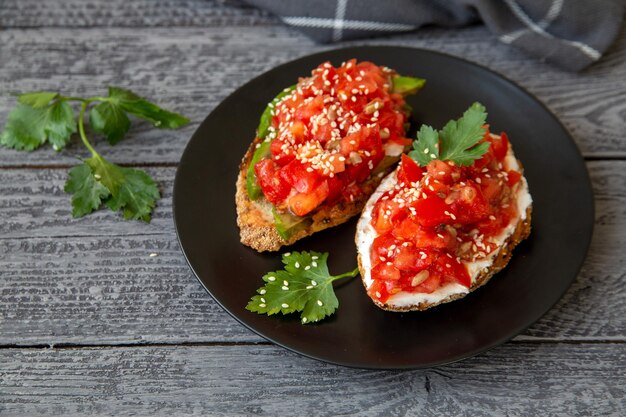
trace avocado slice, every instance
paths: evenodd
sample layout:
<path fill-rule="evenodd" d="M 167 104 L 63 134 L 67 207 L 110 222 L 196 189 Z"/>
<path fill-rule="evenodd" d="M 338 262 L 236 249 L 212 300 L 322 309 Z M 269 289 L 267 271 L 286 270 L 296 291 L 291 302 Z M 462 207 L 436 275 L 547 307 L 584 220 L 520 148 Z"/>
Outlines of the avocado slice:
<path fill-rule="evenodd" d="M 274 206 L 272 212 L 277 232 L 283 239 L 288 240 L 295 233 L 308 227 L 312 222 L 312 217 L 302 217 L 287 213 L 279 213 Z"/>

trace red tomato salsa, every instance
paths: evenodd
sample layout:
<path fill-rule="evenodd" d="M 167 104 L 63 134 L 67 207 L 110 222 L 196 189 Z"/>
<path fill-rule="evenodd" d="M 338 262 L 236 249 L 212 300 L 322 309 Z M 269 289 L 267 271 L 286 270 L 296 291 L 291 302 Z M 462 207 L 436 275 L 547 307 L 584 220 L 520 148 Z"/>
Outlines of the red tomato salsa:
<path fill-rule="evenodd" d="M 392 92 L 392 78 L 397 73 L 369 62 L 358 62 L 353 59 L 336 68 L 327 62 L 314 69 L 310 77 L 300 79 L 295 89 L 274 106 L 271 123 L 266 141 L 271 141 L 271 155 L 254 166 L 259 185 L 265 197 L 280 211 L 288 211 L 298 216 L 304 216 L 321 206 L 337 204 L 340 200 L 353 201 L 362 193 L 361 185 L 382 161 L 386 153 L 394 152 L 397 157 L 403 148 L 412 142 L 404 136 L 408 116 L 403 110 L 405 103 L 403 96 Z"/>
<path fill-rule="evenodd" d="M 509 147 L 507 135 L 496 136 L 487 132 L 482 141 L 490 141 L 490 146 L 487 152 L 471 166 L 459 166 L 450 161 L 433 160 L 423 168 L 404 154 L 397 172 L 397 185 L 380 196 L 372 211 L 372 224 L 378 235 L 371 246 L 372 274 L 373 283 L 368 290 L 369 296 L 384 303 L 390 296 L 402 291 L 412 293 L 431 293 L 449 283 L 458 283 L 469 288 L 472 280 L 464 263 L 484 259 L 498 247 L 491 239 L 501 234 L 517 215 L 516 192 L 514 188 L 521 178 L 521 172 L 506 169 L 505 160 Z"/>

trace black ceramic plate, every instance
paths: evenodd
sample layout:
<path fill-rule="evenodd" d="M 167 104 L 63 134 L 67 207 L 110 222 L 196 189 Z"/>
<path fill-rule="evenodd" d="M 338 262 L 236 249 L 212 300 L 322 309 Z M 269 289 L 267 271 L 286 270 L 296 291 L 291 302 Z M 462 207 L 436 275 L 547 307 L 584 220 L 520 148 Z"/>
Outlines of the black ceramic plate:
<path fill-rule="evenodd" d="M 463 60 L 431 51 L 400 47 L 372 46 L 340 49 L 307 56 L 280 66 L 250 81 L 224 100 L 203 122 L 190 140 L 179 165 L 174 186 L 174 216 L 177 233 L 187 261 L 202 284 L 222 307 L 243 324 L 266 339 L 305 356 L 341 365 L 368 368 L 418 368 L 438 365 L 470 357 L 509 340 L 533 323 L 555 304 L 576 277 L 587 250 L 593 227 L 593 197 L 584 161 L 567 131 L 547 108 L 516 84 L 485 68 Z M 534 201 L 531 237 L 516 248 L 510 264 L 484 287 L 462 299 L 424 312 L 396 313 L 379 310 L 368 298 L 358 278 L 336 288 L 340 306 L 335 315 L 317 324 L 301 326 L 297 315 L 267 317 L 246 311 L 244 306 L 262 283 L 262 274 L 281 267 L 280 254 L 260 254 L 240 244 L 234 203 L 235 183 L 241 158 L 252 140 L 261 113 L 267 104 L 279 91 L 327 60 L 336 65 L 353 57 L 393 68 L 402 74 L 427 78 L 426 88 L 407 101 L 414 107 L 413 126 L 424 122 L 440 128 L 449 119 L 458 117 L 474 100 L 486 105 L 492 132 L 506 131 L 525 170 Z M 356 250 L 353 242 L 356 218 L 344 225 L 324 231 L 297 243 L 288 249 L 330 252 L 329 265 L 331 273 L 339 274 L 356 266 Z"/>

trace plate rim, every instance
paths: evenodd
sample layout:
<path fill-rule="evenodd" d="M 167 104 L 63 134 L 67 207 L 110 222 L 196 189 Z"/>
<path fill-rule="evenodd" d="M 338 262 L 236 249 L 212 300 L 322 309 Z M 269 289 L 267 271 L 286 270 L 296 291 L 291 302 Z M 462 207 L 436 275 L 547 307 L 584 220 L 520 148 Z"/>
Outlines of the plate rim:
<path fill-rule="evenodd" d="M 508 77 L 493 69 L 465 58 L 434 50 L 403 45 L 377 44 L 373 43 L 336 48 L 329 48 L 310 54 L 305 54 L 272 67 L 253 77 L 244 83 L 238 86 L 221 100 L 198 125 L 186 144 L 177 167 L 173 185 L 172 202 L 172 211 L 174 227 L 178 243 L 188 266 L 197 280 L 218 305 L 239 323 L 258 336 L 293 353 L 311 359 L 334 365 L 357 369 L 380 370 L 409 370 L 426 369 L 458 362 L 484 353 L 511 340 L 529 328 L 551 310 L 563 297 L 578 277 L 584 263 L 588 256 L 595 229 L 595 195 L 586 162 L 578 145 L 567 128 L 558 118 L 549 107 L 531 92 Z M 181 190 L 181 168 L 185 159 L 189 157 L 190 151 L 189 145 L 203 125 L 209 118 L 223 106 L 225 101 L 237 91 L 244 89 L 269 72 L 278 71 L 301 60 L 323 57 L 329 53 L 344 52 L 368 49 L 401 49 L 408 53 L 415 52 L 430 54 L 459 62 L 463 64 L 475 67 L 501 79 L 514 88 L 520 90 L 544 111 L 566 135 L 569 143 L 575 151 L 577 157 L 584 167 L 584 186 L 589 191 L 590 219 L 587 232 L 588 238 L 584 243 L 584 255 L 579 259 L 575 268 L 576 272 L 550 306 L 530 320 L 527 325 L 519 326 L 508 335 L 480 348 L 459 354 L 449 359 L 417 364 L 396 365 L 388 366 L 383 363 L 367 363 L 347 362 L 340 360 L 335 360 L 313 354 L 288 346 L 261 332 L 245 322 L 223 305 L 221 301 L 209 290 L 194 268 L 185 251 L 179 228 L 179 215 L 177 215 L 177 190 Z"/>

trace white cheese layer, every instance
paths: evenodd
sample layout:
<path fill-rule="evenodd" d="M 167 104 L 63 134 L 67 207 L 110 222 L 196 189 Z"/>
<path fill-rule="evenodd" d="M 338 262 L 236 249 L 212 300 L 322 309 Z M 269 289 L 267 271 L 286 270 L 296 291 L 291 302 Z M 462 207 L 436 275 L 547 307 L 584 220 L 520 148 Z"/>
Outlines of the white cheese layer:
<path fill-rule="evenodd" d="M 371 275 L 372 264 L 371 259 L 371 247 L 378 234 L 371 224 L 373 209 L 379 198 L 387 191 L 393 189 L 397 182 L 397 169 L 385 178 L 367 202 L 357 226 L 356 239 L 357 250 L 361 258 L 361 265 L 364 273 L 363 280 L 368 290 L 373 282 Z M 469 289 L 459 283 L 450 283 L 429 294 L 425 293 L 418 293 L 400 292 L 391 296 L 386 304 L 396 307 L 405 307 L 423 303 L 435 304 L 453 295 L 469 293 Z M 490 239 L 500 248 L 503 244 L 514 232 L 518 223 L 526 218 L 526 213 L 532 202 L 526 179 L 523 176 L 517 185 L 516 198 L 518 214 L 501 234 Z M 480 261 L 468 262 L 463 262 L 466 266 L 473 285 L 482 270 L 491 266 L 499 248 Z M 507 170 L 521 170 L 515 157 L 511 145 L 502 165 Z"/>

